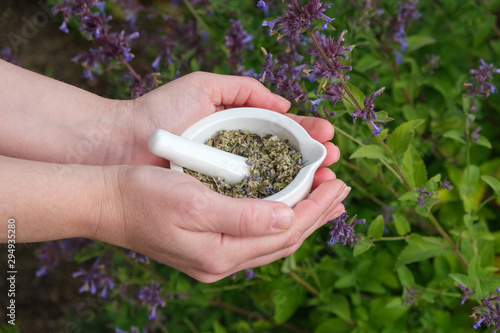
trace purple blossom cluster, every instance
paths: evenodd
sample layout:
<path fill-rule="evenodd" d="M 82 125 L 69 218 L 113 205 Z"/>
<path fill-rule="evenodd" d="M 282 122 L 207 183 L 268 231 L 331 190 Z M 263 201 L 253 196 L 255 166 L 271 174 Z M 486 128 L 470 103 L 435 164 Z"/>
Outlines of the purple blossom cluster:
<path fill-rule="evenodd" d="M 475 319 L 475 323 L 472 326 L 475 331 L 484 324 L 485 327 L 489 327 L 493 326 L 495 328 L 490 332 L 497 333 L 500 328 L 500 296 L 494 296 L 491 291 L 488 298 L 481 298 L 481 306 L 475 307 L 473 309 L 473 313 L 472 317 Z M 496 290 L 500 295 L 500 286 Z"/>
<path fill-rule="evenodd" d="M 377 135 L 381 133 L 381 130 L 375 125 L 374 121 L 377 117 L 374 111 L 375 105 L 373 102 L 374 98 L 382 93 L 386 89 L 384 87 L 374 92 L 369 98 L 364 98 L 364 108 L 362 109 L 355 110 L 352 115 L 353 119 L 353 122 L 355 122 L 357 118 L 361 118 L 363 120 L 368 121 L 371 125 L 373 129 L 373 135 Z"/>
<path fill-rule="evenodd" d="M 312 71 L 314 74 L 314 78 L 326 78 L 330 81 L 332 81 L 336 78 L 347 81 L 349 77 L 347 74 L 344 78 L 343 72 L 352 70 L 351 65 L 345 65 L 345 61 L 348 59 L 348 55 L 353 47 L 341 45 L 347 32 L 345 29 L 340 35 L 336 41 L 331 37 L 318 32 L 314 34 L 320 46 L 309 49 L 309 54 L 314 58 Z"/>
<path fill-rule="evenodd" d="M 422 188 L 416 188 L 416 190 L 419 194 L 418 199 L 418 205 L 423 206 L 425 206 L 425 200 L 424 196 L 430 197 L 432 194 L 431 192 L 427 191 L 425 191 L 425 185 L 422 185 Z"/>
<path fill-rule="evenodd" d="M 287 10 L 285 11 L 283 16 L 270 21 L 264 21 L 263 26 L 269 27 L 270 31 L 270 35 L 280 32 L 286 37 L 297 36 L 307 30 L 305 29 L 310 29 L 315 20 L 320 19 L 324 21 L 323 29 L 326 29 L 327 25 L 335 19 L 326 16 L 324 13 L 332 4 L 323 4 L 318 0 L 309 0 L 306 5 L 301 7 L 298 4 L 296 0 L 291 0 L 287 5 Z M 275 28 L 276 24 L 280 27 Z"/>
<path fill-rule="evenodd" d="M 150 310 L 150 313 L 148 319 L 151 320 L 155 320 L 157 317 L 156 311 L 158 306 L 164 307 L 166 305 L 166 301 L 163 298 L 163 293 L 160 285 L 151 280 L 149 286 L 145 286 L 144 288 L 140 290 L 138 299 L 143 302 L 143 304 L 147 305 Z"/>
<path fill-rule="evenodd" d="M 480 59 L 480 64 L 478 69 L 471 69 L 470 74 L 472 75 L 471 80 L 466 82 L 465 85 L 468 89 L 468 91 L 473 100 L 472 100 L 470 108 L 471 112 L 477 112 L 476 99 L 477 96 L 488 97 L 492 93 L 496 93 L 497 91 L 496 86 L 489 81 L 493 79 L 492 73 L 500 73 L 500 69 L 496 68 L 491 64 L 487 64 L 483 59 Z"/>
<path fill-rule="evenodd" d="M 304 67 L 303 64 L 294 68 L 290 68 L 288 64 L 284 64 L 278 67 L 278 60 L 273 58 L 273 54 L 267 54 L 266 57 L 261 74 L 254 76 L 262 82 L 270 82 L 272 86 L 276 88 L 276 93 L 284 95 L 287 99 L 299 101 L 303 101 L 307 99 L 306 93 L 300 86 L 299 79 L 301 71 Z"/>
<path fill-rule="evenodd" d="M 127 256 L 141 263 L 148 264 L 150 262 L 148 257 L 146 256 L 131 250 L 129 250 Z"/>
<path fill-rule="evenodd" d="M 53 7 L 53 14 L 61 13 L 63 17 L 63 21 L 59 29 L 67 34 L 69 31 L 67 24 L 71 18 L 78 21 L 80 31 L 86 33 L 88 40 L 93 40 L 98 47 L 82 53 L 78 54 L 73 60 L 82 64 L 84 68 L 83 77 L 89 79 L 94 77 L 94 74 L 98 74 L 108 64 L 114 62 L 122 63 L 129 71 L 129 88 L 134 98 L 152 89 L 156 86 L 156 82 L 151 76 L 143 78 L 135 72 L 129 64 L 133 57 L 131 50 L 132 41 L 139 37 L 139 32 L 135 31 L 131 32 L 112 32 L 109 23 L 113 17 L 105 13 L 105 2 L 92 0 L 64 0 Z M 132 5 L 126 1 L 122 1 L 130 12 L 128 16 L 129 20 L 134 21 Z"/>
<path fill-rule="evenodd" d="M 454 189 L 454 186 L 448 181 L 446 177 L 445 178 L 442 182 L 441 187 L 444 189 L 450 190 Z"/>
<path fill-rule="evenodd" d="M 397 16 L 391 23 L 392 28 L 391 32 L 393 37 L 393 40 L 400 44 L 400 50 L 394 50 L 397 64 L 402 64 L 402 59 L 403 53 L 408 47 L 408 42 L 406 33 L 406 29 L 411 25 L 412 21 L 417 19 L 421 17 L 421 15 L 416 8 L 419 0 L 409 0 L 405 3 L 398 0 Z"/>
<path fill-rule="evenodd" d="M 104 272 L 104 265 L 100 263 L 100 257 L 96 259 L 96 260 L 92 266 L 89 270 L 81 269 L 71 275 L 75 278 L 79 278 L 83 280 L 83 284 L 79 291 L 81 293 L 85 292 L 89 292 L 92 294 L 96 294 L 99 288 L 101 290 L 99 294 L 102 298 L 107 298 L 107 292 L 114 289 L 115 285 L 110 276 L 106 275 Z"/>
<path fill-rule="evenodd" d="M 339 243 L 343 245 L 349 244 L 352 248 L 355 244 L 359 244 L 358 240 L 362 237 L 356 234 L 353 228 L 356 224 L 363 224 L 367 221 L 364 219 L 357 220 L 355 216 L 348 221 L 347 220 L 349 217 L 346 211 L 343 214 L 327 223 L 331 225 L 330 234 L 331 237 L 328 243 L 331 245 Z"/>
<path fill-rule="evenodd" d="M 414 285 L 410 287 L 404 286 L 406 293 L 403 300 L 402 304 L 405 305 L 418 305 L 418 303 L 415 298 L 420 292 L 417 291 Z"/>
<path fill-rule="evenodd" d="M 2 59 L 6 61 L 19 66 L 20 64 L 20 62 L 12 51 L 10 47 L 7 47 L 0 49 L 0 59 Z"/>
<path fill-rule="evenodd" d="M 249 34 L 246 30 L 244 30 L 240 20 L 231 20 L 231 28 L 226 31 L 224 45 L 228 48 L 229 52 L 229 62 L 232 74 L 251 76 L 253 73 L 253 71 L 245 72 L 245 68 L 242 64 L 244 59 L 243 58 L 243 49 L 252 49 L 253 47 L 252 40 L 253 36 Z"/>
<path fill-rule="evenodd" d="M 68 239 L 56 241 L 50 241 L 43 243 L 39 250 L 40 252 L 38 256 L 41 264 L 34 274 L 38 277 L 46 275 L 52 270 L 58 266 L 62 260 L 71 260 L 75 255 L 88 246 L 95 246 L 96 244 L 91 240 L 83 238 L 71 238 L 73 239 Z"/>
<path fill-rule="evenodd" d="M 461 304 L 463 305 L 467 299 L 468 298 L 472 296 L 475 292 L 476 291 L 470 291 L 472 290 L 468 287 L 461 284 L 458 284 L 458 286 L 461 290 L 463 294 L 461 298 Z"/>

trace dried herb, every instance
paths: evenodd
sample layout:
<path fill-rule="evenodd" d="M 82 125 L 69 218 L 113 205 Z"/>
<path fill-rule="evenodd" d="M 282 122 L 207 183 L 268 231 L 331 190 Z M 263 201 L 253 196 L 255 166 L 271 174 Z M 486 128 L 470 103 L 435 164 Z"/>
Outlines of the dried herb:
<path fill-rule="evenodd" d="M 224 130 L 219 132 L 212 138 L 208 139 L 206 144 L 224 151 L 239 155 L 247 158 L 247 163 L 250 169 L 250 175 L 234 186 L 229 185 L 224 179 L 210 177 L 188 169 L 184 169 L 184 172 L 189 174 L 200 180 L 208 187 L 213 190 L 225 195 L 237 198 L 249 197 L 252 198 L 263 198 L 277 193 L 291 183 L 302 167 L 303 163 L 301 153 L 296 151 L 288 142 L 286 138 L 282 140 L 276 136 L 269 134 L 263 137 L 257 134 L 248 131 L 234 130 L 228 131 Z"/>

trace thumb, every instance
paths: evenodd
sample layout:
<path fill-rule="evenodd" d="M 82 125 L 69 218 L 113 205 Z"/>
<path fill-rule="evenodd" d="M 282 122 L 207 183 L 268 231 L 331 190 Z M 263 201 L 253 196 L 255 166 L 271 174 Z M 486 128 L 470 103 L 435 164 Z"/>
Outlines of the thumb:
<path fill-rule="evenodd" d="M 288 230 L 294 224 L 295 218 L 293 210 L 286 204 L 258 199 L 252 199 L 223 197 L 223 199 L 215 200 L 214 204 L 211 209 L 215 214 L 215 216 L 210 216 L 208 227 L 214 232 L 229 234 L 234 236 L 245 237 L 268 235 L 274 233 L 279 233 Z"/>

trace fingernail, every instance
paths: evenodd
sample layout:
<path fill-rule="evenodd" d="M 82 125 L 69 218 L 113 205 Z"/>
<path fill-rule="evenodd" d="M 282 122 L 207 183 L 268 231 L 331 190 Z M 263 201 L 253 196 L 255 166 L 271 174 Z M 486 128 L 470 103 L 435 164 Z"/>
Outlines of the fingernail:
<path fill-rule="evenodd" d="M 351 190 L 351 187 L 347 186 L 343 191 L 344 193 L 345 191 L 347 195 Z"/>
<path fill-rule="evenodd" d="M 292 209 L 288 207 L 281 206 L 279 207 L 275 207 L 272 212 L 272 228 L 275 230 L 284 231 L 290 229 L 290 228 L 294 223 L 294 214 Z"/>

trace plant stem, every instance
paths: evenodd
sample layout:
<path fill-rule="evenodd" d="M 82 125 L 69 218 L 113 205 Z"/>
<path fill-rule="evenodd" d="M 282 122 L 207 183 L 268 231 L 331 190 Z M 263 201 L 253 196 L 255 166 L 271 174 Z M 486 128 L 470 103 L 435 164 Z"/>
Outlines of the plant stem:
<path fill-rule="evenodd" d="M 361 146 L 365 145 L 360 141 L 355 138 L 343 130 L 338 127 L 334 125 L 333 126 L 336 132 L 338 132 L 342 134 L 348 138 L 355 142 Z"/>
<path fill-rule="evenodd" d="M 409 236 L 401 236 L 399 237 L 382 237 L 377 240 L 373 240 L 376 241 L 396 241 L 405 240 L 409 238 Z"/>
<path fill-rule="evenodd" d="M 317 297 L 319 296 L 319 292 L 313 287 L 308 283 L 297 275 L 296 273 L 292 272 L 289 273 L 289 274 L 294 280 L 300 284 L 306 289 L 313 295 Z"/>
<path fill-rule="evenodd" d="M 481 203 L 481 205 L 476 209 L 475 214 L 476 214 L 488 203 L 493 200 L 498 196 L 495 195 L 493 195 L 491 196 Z"/>
<path fill-rule="evenodd" d="M 188 0 L 183 0 L 183 2 L 188 9 L 195 18 L 196 20 L 208 34 L 209 32 L 210 34 L 211 30 L 194 8 Z"/>
<path fill-rule="evenodd" d="M 359 191 L 365 196 L 372 200 L 373 201 L 380 206 L 384 208 L 385 207 L 387 207 L 387 204 L 382 201 L 375 196 L 369 193 L 362 185 L 357 182 L 351 177 L 350 176 L 350 181 L 349 183 L 353 185 Z"/>
<path fill-rule="evenodd" d="M 430 219 L 434 226 L 439 232 L 443 238 L 445 238 L 452 248 L 460 262 L 461 262 L 465 269 L 468 269 L 468 264 L 465 259 L 462 255 L 457 246 L 448 234 L 442 227 L 438 221 L 435 217 L 430 211 L 428 214 L 429 219 Z"/>

